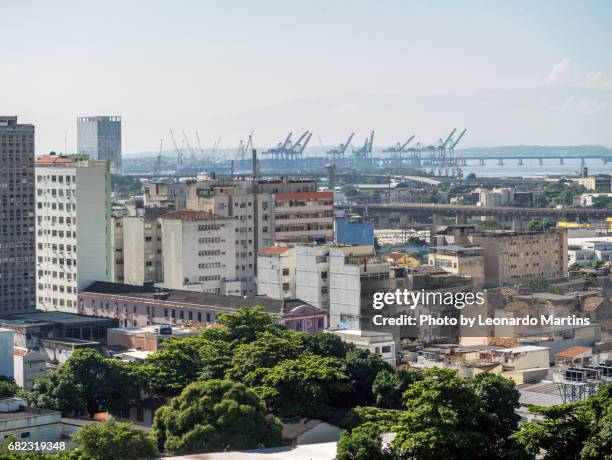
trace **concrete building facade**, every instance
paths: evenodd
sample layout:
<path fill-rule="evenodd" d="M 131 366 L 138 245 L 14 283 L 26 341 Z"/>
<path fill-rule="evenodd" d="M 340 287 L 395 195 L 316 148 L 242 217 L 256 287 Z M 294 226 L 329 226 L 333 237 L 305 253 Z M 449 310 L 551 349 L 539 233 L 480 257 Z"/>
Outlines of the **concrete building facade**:
<path fill-rule="evenodd" d="M 35 127 L 30 124 L 18 124 L 16 116 L 0 116 L 0 313 L 34 311 L 36 307 L 35 254 L 35 235 L 34 231 L 35 213 L 34 159 Z"/>
<path fill-rule="evenodd" d="M 209 212 L 186 210 L 168 212 L 160 217 L 161 223 L 164 282 L 163 287 L 170 289 L 182 289 L 219 294 L 252 296 L 256 292 L 253 277 L 253 263 L 245 262 L 246 257 L 241 254 L 241 235 L 235 218 L 218 216 Z"/>
<path fill-rule="evenodd" d="M 122 166 L 122 148 L 121 141 L 122 137 L 121 122 L 121 117 L 117 116 L 93 116 L 89 117 L 77 117 L 77 153 L 83 155 L 87 155 L 93 160 L 106 160 L 110 162 L 113 173 L 120 173 Z"/>
<path fill-rule="evenodd" d="M 95 161 L 79 156 L 67 156 L 51 154 L 36 160 L 36 240 L 37 308 L 44 310 L 77 311 L 77 292 L 94 281 L 109 279 L 111 262 L 110 195 L 110 174 L 108 161 Z"/>

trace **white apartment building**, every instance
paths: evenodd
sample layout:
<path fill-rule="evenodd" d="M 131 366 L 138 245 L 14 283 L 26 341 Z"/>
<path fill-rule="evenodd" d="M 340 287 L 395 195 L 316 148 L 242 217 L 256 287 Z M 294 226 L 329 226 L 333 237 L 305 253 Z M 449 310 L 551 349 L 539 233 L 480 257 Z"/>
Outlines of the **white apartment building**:
<path fill-rule="evenodd" d="M 594 237 L 592 238 L 568 238 L 568 256 L 570 265 L 577 264 L 583 266 L 591 266 L 595 261 L 608 262 L 612 259 L 612 237 Z"/>
<path fill-rule="evenodd" d="M 371 303 L 371 294 L 375 291 L 387 287 L 389 279 L 389 263 L 377 257 L 373 246 L 346 246 L 323 244 L 298 244 L 290 247 L 278 246 L 266 248 L 260 251 L 258 257 L 258 294 L 268 296 L 275 299 L 299 299 L 310 304 L 329 311 L 331 327 L 359 329 L 362 316 L 362 308 Z"/>
<path fill-rule="evenodd" d="M 276 246 L 272 246 L 261 250 L 258 255 L 257 264 L 258 268 L 257 285 L 257 294 L 280 300 L 289 299 L 296 299 L 296 248 L 292 247 Z"/>
<path fill-rule="evenodd" d="M 245 265 L 246 256 L 242 254 L 242 241 L 243 235 L 240 231 L 239 222 L 236 218 L 219 216 L 203 211 L 181 210 L 167 213 L 161 216 L 163 264 L 164 278 L 163 286 L 169 289 L 179 289 L 229 295 L 253 296 L 255 292 L 253 279 L 249 271 L 254 267 Z"/>
<path fill-rule="evenodd" d="M 109 280 L 111 263 L 110 250 L 111 246 L 110 215 L 110 171 L 108 161 L 94 161 L 82 156 L 65 156 L 52 153 L 36 160 L 36 234 L 37 256 L 37 309 L 78 312 L 77 293 L 95 280 Z"/>

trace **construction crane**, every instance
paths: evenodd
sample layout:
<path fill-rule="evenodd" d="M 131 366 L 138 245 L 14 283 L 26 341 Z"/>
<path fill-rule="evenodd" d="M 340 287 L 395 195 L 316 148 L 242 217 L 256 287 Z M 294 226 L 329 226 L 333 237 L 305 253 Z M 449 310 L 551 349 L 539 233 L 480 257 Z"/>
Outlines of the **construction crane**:
<path fill-rule="evenodd" d="M 401 160 L 401 154 L 406 152 L 405 148 L 406 148 L 411 141 L 416 137 L 413 134 L 407 141 L 402 144 L 399 142 L 396 143 L 395 146 L 389 147 L 382 150 L 383 153 L 391 153 L 392 158 Z"/>
<path fill-rule="evenodd" d="M 160 150 L 158 155 L 156 158 L 156 160 L 153 171 L 154 175 L 157 176 L 161 175 L 162 160 L 163 144 L 163 139 L 161 139 L 160 142 Z"/>
<path fill-rule="evenodd" d="M 175 171 L 175 175 L 178 176 L 179 172 L 183 165 L 183 154 L 177 143 L 174 135 L 172 130 L 170 130 L 171 139 L 172 141 L 177 154 L 177 157 Z"/>
<path fill-rule="evenodd" d="M 204 149 L 202 147 L 200 139 L 199 132 L 196 130 L 195 132 L 196 140 L 198 148 L 199 153 L 202 158 L 204 165 L 207 161 L 207 159 L 204 153 Z"/>
<path fill-rule="evenodd" d="M 333 160 L 343 159 L 346 151 L 352 140 L 355 134 L 356 133 L 352 132 L 345 143 L 341 143 L 338 147 L 330 150 L 326 152 L 329 158 Z"/>
<path fill-rule="evenodd" d="M 214 157 L 215 157 L 219 148 L 222 138 L 223 137 L 219 137 L 214 143 L 212 149 L 211 156 Z"/>
<path fill-rule="evenodd" d="M 363 146 L 358 149 L 353 150 L 353 157 L 358 158 L 369 158 L 372 152 L 374 135 L 374 131 L 372 131 L 369 138 L 366 137 L 365 141 Z"/>
<path fill-rule="evenodd" d="M 190 153 L 190 165 L 192 168 L 196 168 L 196 156 L 195 151 L 192 147 L 184 130 L 182 130 L 182 132 L 184 139 L 185 144 L 187 148 Z"/>

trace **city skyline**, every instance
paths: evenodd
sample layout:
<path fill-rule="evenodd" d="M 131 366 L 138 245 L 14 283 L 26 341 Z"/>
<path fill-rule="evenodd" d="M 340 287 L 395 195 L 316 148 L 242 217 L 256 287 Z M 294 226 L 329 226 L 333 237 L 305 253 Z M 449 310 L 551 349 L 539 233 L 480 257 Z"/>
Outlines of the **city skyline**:
<path fill-rule="evenodd" d="M 203 148 L 209 148 L 221 136 L 221 147 L 233 148 L 252 131 L 258 148 L 275 144 L 287 131 L 312 130 L 326 146 L 337 144 L 353 130 L 358 141 L 374 128 L 379 146 L 413 134 L 422 142 L 433 142 L 455 127 L 469 127 L 463 147 L 508 144 L 600 144 L 612 147 L 612 136 L 606 128 L 612 120 L 612 52 L 607 45 L 612 37 L 608 25 L 612 16 L 612 5 L 592 0 L 587 7 L 576 2 L 521 2 L 511 5 L 485 2 L 424 4 L 397 2 L 378 4 L 370 2 L 269 2 L 253 10 L 247 2 L 233 2 L 222 7 L 211 2 L 182 2 L 178 5 L 107 2 L 103 4 L 83 4 L 67 1 L 50 5 L 40 2 L 8 3 L 3 9 L 7 34 L 15 39 L 0 44 L 4 59 L 0 65 L 3 111 L 37 125 L 37 154 L 64 150 L 66 134 L 69 153 L 76 150 L 76 121 L 79 116 L 114 114 L 124 117 L 124 154 L 158 150 L 160 137 L 170 147 L 169 130 L 201 133 Z"/>

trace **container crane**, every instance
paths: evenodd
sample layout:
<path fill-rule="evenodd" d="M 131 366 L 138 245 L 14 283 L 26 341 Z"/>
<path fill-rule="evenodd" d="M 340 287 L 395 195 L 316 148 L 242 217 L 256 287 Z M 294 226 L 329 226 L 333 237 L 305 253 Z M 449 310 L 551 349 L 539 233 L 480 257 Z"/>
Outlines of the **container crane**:
<path fill-rule="evenodd" d="M 374 135 L 374 131 L 372 131 L 369 138 L 366 137 L 365 141 L 363 146 L 356 150 L 353 150 L 353 157 L 358 158 L 366 158 L 370 157 L 372 152 Z"/>
<path fill-rule="evenodd" d="M 346 151 L 352 140 L 355 134 L 356 133 L 352 132 L 345 143 L 341 143 L 338 147 L 330 150 L 326 152 L 330 159 L 334 160 L 343 159 Z"/>
<path fill-rule="evenodd" d="M 401 160 L 401 154 L 407 152 L 406 148 L 411 141 L 416 137 L 413 134 L 407 141 L 402 144 L 399 142 L 396 143 L 395 146 L 389 147 L 382 150 L 383 153 L 391 153 L 392 158 L 399 159 Z"/>

